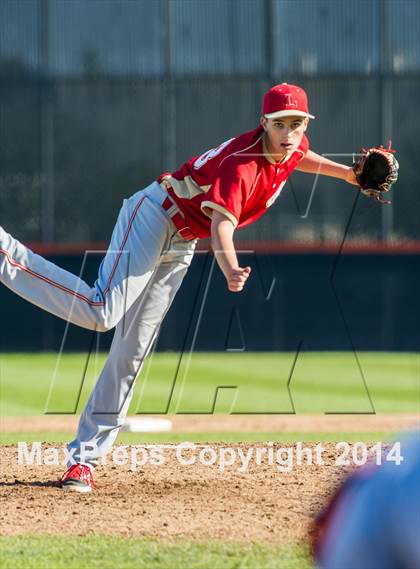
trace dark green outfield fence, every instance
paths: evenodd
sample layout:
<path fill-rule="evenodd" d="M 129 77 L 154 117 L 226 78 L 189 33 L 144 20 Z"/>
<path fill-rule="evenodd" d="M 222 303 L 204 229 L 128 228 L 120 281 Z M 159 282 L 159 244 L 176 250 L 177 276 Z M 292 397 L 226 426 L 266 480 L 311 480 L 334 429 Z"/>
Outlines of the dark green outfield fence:
<path fill-rule="evenodd" d="M 252 265 L 252 276 L 243 294 L 231 294 L 226 289 L 224 279 L 208 253 L 199 251 L 162 327 L 157 344 L 157 350 L 187 350 L 204 351 L 243 350 L 247 351 L 306 350 L 420 350 L 420 255 L 419 251 L 401 254 L 344 254 L 300 252 L 275 254 L 242 253 L 242 262 Z M 98 335 L 71 325 L 65 335 L 65 323 L 31 305 L 0 285 L 1 327 L 0 349 L 4 351 L 39 350 L 59 350 L 62 344 L 65 351 L 109 348 L 113 332 Z M 55 263 L 79 274 L 83 255 L 50 256 Z M 101 256 L 89 254 L 83 278 L 93 284 Z"/>

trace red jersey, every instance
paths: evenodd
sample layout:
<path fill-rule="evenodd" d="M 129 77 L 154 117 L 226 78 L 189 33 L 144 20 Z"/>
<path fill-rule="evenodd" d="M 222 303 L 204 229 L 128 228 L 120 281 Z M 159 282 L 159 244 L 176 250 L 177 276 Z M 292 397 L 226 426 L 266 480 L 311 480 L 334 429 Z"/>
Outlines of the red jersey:
<path fill-rule="evenodd" d="M 226 141 L 217 147 L 189 160 L 178 170 L 172 173 L 164 173 L 157 180 L 165 186 L 183 214 L 188 225 L 196 237 L 201 238 L 211 236 L 211 216 L 213 210 L 219 211 L 231 220 L 235 227 L 243 227 L 255 221 L 272 205 L 279 195 L 288 177 L 308 151 L 309 143 L 305 134 L 298 149 L 284 162 L 275 162 L 268 152 L 264 138 L 264 129 L 260 126 L 253 130 Z"/>

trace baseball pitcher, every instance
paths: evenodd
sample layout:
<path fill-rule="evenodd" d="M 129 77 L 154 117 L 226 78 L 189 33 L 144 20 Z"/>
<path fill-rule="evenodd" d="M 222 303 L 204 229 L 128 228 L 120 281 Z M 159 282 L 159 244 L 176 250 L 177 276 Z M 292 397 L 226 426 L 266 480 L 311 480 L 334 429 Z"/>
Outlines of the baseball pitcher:
<path fill-rule="evenodd" d="M 232 292 L 241 292 L 252 270 L 239 265 L 233 241 L 235 230 L 256 221 L 277 199 L 287 179 L 294 170 L 331 176 L 358 186 L 366 194 L 376 199 L 395 181 L 396 166 L 390 150 L 379 149 L 354 168 L 326 159 L 310 150 L 306 131 L 313 116 L 309 113 L 306 92 L 300 87 L 283 83 L 272 87 L 264 96 L 260 124 L 253 130 L 232 138 L 184 164 L 177 171 L 163 173 L 156 181 L 124 201 L 96 281 L 93 286 L 34 253 L 0 227 L 0 281 L 23 298 L 67 321 L 90 330 L 104 331 L 116 328 L 109 355 L 80 420 L 76 438 L 68 445 L 75 459 L 61 480 L 63 489 L 88 492 L 93 488 L 92 470 L 100 458 L 110 450 L 127 413 L 136 378 L 158 332 L 159 327 L 179 288 L 191 262 L 198 238 L 209 237 L 218 263 Z M 382 169 L 381 157 L 386 163 L 383 174 L 372 179 L 366 175 L 366 168 Z"/>

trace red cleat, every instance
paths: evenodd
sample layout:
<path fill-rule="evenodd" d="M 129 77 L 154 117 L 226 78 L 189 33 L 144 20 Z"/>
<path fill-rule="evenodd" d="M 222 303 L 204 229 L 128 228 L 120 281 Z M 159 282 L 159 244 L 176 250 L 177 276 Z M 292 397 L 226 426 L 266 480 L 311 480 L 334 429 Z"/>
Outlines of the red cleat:
<path fill-rule="evenodd" d="M 74 491 L 84 493 L 91 492 L 94 486 L 94 482 L 92 472 L 89 466 L 80 464 L 72 465 L 66 472 L 60 480 L 61 486 L 64 490 Z"/>

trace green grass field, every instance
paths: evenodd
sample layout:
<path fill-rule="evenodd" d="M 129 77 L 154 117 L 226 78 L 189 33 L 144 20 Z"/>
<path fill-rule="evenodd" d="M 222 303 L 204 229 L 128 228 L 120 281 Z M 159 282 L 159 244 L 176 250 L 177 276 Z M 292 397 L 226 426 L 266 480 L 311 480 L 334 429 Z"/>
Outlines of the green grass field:
<path fill-rule="evenodd" d="M 224 386 L 215 402 L 215 412 L 291 412 L 321 414 L 328 412 L 371 412 L 371 400 L 377 413 L 415 413 L 419 411 L 419 380 L 420 360 L 418 354 L 359 353 L 357 359 L 352 353 L 301 353 L 294 365 L 294 354 L 249 353 L 187 355 L 180 359 L 178 354 L 156 354 L 149 360 L 136 387 L 130 412 L 208 412 L 212 409 L 216 387 Z M 0 568 L 86 568 L 90 567 L 135 568 L 261 568 L 308 569 L 312 567 L 306 546 L 295 544 L 280 546 L 255 543 L 191 542 L 171 543 L 157 540 L 99 537 L 29 535 L 0 538 Z M 67 354 L 58 360 L 56 354 L 42 354 L 1 354 L 0 359 L 0 412 L 2 416 L 41 416 L 47 410 L 51 413 L 80 413 L 106 357 L 102 353 L 87 360 L 86 354 Z M 260 433 L 202 433 L 122 434 L 118 442 L 129 443 L 197 441 L 255 442 L 280 439 L 284 441 L 307 440 L 378 440 L 389 433 Z M 2 433 L 2 443 L 14 443 L 19 440 L 67 441 L 73 433 Z M 369 400 L 363 381 L 365 380 L 370 396 Z M 290 378 L 290 393 L 287 387 Z"/>
<path fill-rule="evenodd" d="M 196 542 L 168 543 L 146 539 L 122 539 L 99 536 L 85 538 L 69 537 L 24 536 L 10 538 L 0 537 L 0 567 L 9 569 L 80 569 L 85 567 L 91 569 L 191 569 L 313 569 L 306 547 L 294 544 L 279 546 L 256 544 L 228 544 L 219 542 L 205 543 Z"/>
<path fill-rule="evenodd" d="M 220 390 L 215 405 L 215 412 L 256 413 L 292 412 L 294 407 L 297 413 L 354 412 L 371 412 L 371 406 L 364 382 L 377 413 L 417 412 L 419 408 L 419 388 L 420 358 L 418 354 L 404 353 L 359 353 L 357 359 L 353 353 L 307 353 L 299 354 L 290 379 L 290 401 L 288 385 L 294 362 L 294 353 L 253 353 L 195 354 L 190 358 L 185 354 L 177 371 L 180 359 L 178 353 L 156 354 L 147 362 L 137 383 L 130 412 L 159 413 L 169 412 L 202 413 L 211 412 L 217 386 L 229 386 Z M 0 412 L 2 416 L 30 416 L 48 413 L 74 414 L 81 411 L 105 360 L 105 354 L 92 355 L 88 361 L 86 354 L 67 354 L 58 359 L 57 354 L 0 354 L 0 382 L 1 404 Z"/>

